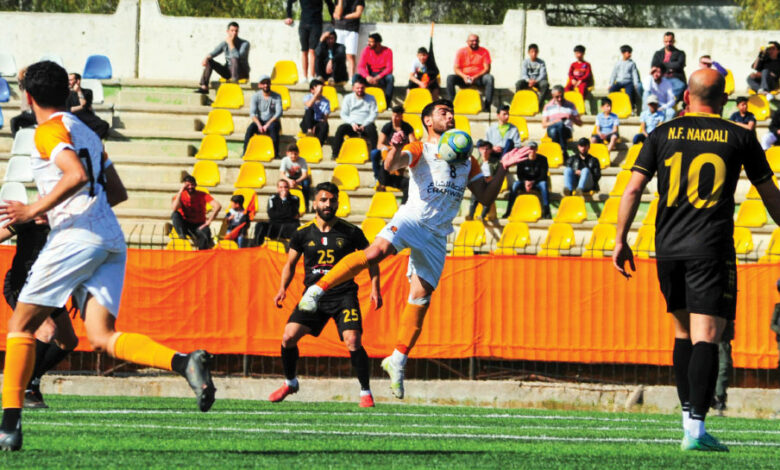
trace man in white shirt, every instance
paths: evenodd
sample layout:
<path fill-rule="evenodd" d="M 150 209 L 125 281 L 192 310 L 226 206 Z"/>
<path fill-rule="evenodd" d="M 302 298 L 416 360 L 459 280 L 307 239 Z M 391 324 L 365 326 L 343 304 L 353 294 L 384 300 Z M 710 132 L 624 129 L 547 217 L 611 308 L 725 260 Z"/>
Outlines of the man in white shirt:
<path fill-rule="evenodd" d="M 363 77 L 357 76 L 353 85 L 353 93 L 346 96 L 341 104 L 341 117 L 344 122 L 337 129 L 333 143 L 333 159 L 337 158 L 344 140 L 345 136 L 366 138 L 368 149 L 376 148 L 378 138 L 375 123 L 377 115 L 377 105 L 374 97 L 365 93 L 367 82 Z"/>
<path fill-rule="evenodd" d="M 662 63 L 651 66 L 650 77 L 645 88 L 643 100 L 647 109 L 646 100 L 651 95 L 655 95 L 658 101 L 658 109 L 664 112 L 667 120 L 672 119 L 676 113 L 675 109 L 676 99 L 672 82 L 664 76 L 665 67 Z"/>

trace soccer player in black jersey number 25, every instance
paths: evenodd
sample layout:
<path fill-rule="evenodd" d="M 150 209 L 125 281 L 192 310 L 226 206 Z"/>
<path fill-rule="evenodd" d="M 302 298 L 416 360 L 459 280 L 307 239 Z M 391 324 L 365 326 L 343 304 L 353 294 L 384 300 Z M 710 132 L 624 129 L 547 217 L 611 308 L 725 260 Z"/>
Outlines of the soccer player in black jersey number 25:
<path fill-rule="evenodd" d="M 683 117 L 674 119 L 656 128 L 647 139 L 632 170 L 632 177 L 622 197 L 619 209 L 616 244 L 613 256 L 615 267 L 628 278 L 625 262 L 635 271 L 632 251 L 627 244 L 627 233 L 634 218 L 645 184 L 657 173 L 659 198 L 656 225 L 656 251 L 658 280 L 669 311 L 673 316 L 675 331 L 673 361 L 678 393 L 682 408 L 684 435 L 681 446 L 682 450 L 727 451 L 727 447 L 706 432 L 704 421 L 714 393 L 718 369 L 718 345 L 727 322 L 734 319 L 736 307 L 736 273 L 733 234 L 734 194 L 742 167 L 757 190 L 773 219 L 780 224 L 780 193 L 771 180 L 772 172 L 754 133 L 720 118 L 727 96 L 724 92 L 725 80 L 716 70 L 704 69 L 691 74 L 684 100 L 690 111 Z"/>
<path fill-rule="evenodd" d="M 362 319 L 358 298 L 358 285 L 352 280 L 329 290 L 321 299 L 317 309 L 313 312 L 304 312 L 296 307 L 289 319 L 283 334 L 281 353 L 284 372 L 286 379 L 285 384 L 269 396 L 270 402 L 280 402 L 289 395 L 297 392 L 299 388 L 296 372 L 296 365 L 299 355 L 297 344 L 304 335 L 318 336 L 331 318 L 336 322 L 338 331 L 348 350 L 361 387 L 360 407 L 373 407 L 374 403 L 369 384 L 370 373 L 368 356 L 361 343 Z M 305 273 L 304 283 L 307 288 L 315 283 L 346 255 L 366 248 L 369 244 L 360 228 L 334 217 L 338 206 L 338 186 L 326 181 L 315 188 L 314 208 L 316 213 L 314 221 L 300 227 L 291 238 L 287 262 L 282 271 L 280 289 L 274 300 L 279 309 L 286 295 L 286 290 L 293 278 L 296 265 L 302 255 L 304 259 Z M 370 298 L 378 310 L 382 305 L 378 265 L 369 269 L 372 285 Z"/>

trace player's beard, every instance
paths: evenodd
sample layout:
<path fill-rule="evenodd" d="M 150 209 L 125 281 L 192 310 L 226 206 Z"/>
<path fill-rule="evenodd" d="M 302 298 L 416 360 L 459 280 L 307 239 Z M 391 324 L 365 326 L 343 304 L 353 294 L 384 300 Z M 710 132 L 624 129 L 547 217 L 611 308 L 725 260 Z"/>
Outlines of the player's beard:
<path fill-rule="evenodd" d="M 443 133 L 455 127 L 454 120 L 449 122 L 447 121 L 443 121 L 439 123 L 434 122 L 432 126 L 432 130 L 440 137 Z"/>
<path fill-rule="evenodd" d="M 331 209 L 328 213 L 325 209 L 317 207 L 316 206 L 315 210 L 318 217 L 327 222 L 328 222 L 334 218 L 335 216 L 336 211 Z"/>

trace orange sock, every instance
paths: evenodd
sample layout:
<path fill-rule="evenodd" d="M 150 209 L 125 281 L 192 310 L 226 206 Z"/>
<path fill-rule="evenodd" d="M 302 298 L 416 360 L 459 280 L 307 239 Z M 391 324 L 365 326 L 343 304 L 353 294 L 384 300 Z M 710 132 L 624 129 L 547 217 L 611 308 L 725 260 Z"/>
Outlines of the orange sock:
<path fill-rule="evenodd" d="M 399 330 L 397 336 L 397 342 L 396 349 L 407 356 L 415 344 L 421 332 L 422 327 L 425 315 L 427 311 L 428 305 L 420 305 L 407 303 L 401 315 L 399 323 Z"/>
<path fill-rule="evenodd" d="M 32 376 L 35 363 L 35 340 L 34 335 L 26 333 L 8 333 L 5 360 L 5 367 L 3 375 L 2 398 L 2 408 L 23 408 L 24 396 L 25 389 Z"/>
<path fill-rule="evenodd" d="M 363 270 L 368 268 L 369 264 L 364 251 L 356 251 L 346 256 L 332 267 L 330 271 L 321 278 L 316 284 L 324 290 L 338 285 L 353 279 Z"/>
<path fill-rule="evenodd" d="M 173 357 L 177 352 L 156 342 L 147 336 L 141 334 L 116 332 L 109 345 L 108 350 L 109 354 L 114 357 L 141 365 L 145 365 L 166 370 L 172 370 L 171 362 Z"/>

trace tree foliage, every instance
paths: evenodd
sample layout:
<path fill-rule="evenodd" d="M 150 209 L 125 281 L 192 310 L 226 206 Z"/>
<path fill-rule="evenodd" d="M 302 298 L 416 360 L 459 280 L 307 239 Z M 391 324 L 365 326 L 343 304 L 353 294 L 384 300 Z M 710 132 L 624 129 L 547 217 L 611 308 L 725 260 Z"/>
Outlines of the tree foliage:
<path fill-rule="evenodd" d="M 748 29 L 759 30 L 776 30 L 780 29 L 780 0 L 736 0 L 741 8 L 736 18 L 742 26 Z"/>
<path fill-rule="evenodd" d="M 53 12 L 76 13 L 94 13 L 109 14 L 115 12 L 118 4 L 119 0 L 0 0 L 0 11 L 7 11 Z"/>

